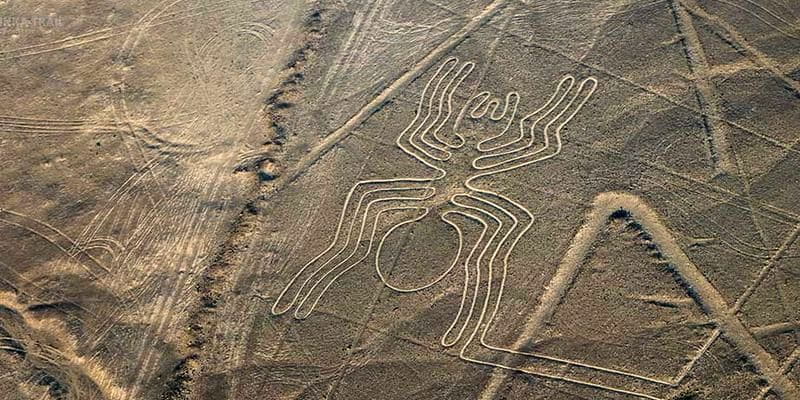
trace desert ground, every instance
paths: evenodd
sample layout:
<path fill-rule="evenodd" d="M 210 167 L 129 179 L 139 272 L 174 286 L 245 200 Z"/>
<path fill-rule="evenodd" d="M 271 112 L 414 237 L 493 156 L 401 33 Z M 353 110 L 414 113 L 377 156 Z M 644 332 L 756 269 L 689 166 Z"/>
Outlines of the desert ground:
<path fill-rule="evenodd" d="M 402 399 L 555 400 L 800 400 L 800 2 L 791 0 L 147 0 L 0 0 L 0 400 L 398 400 Z"/>

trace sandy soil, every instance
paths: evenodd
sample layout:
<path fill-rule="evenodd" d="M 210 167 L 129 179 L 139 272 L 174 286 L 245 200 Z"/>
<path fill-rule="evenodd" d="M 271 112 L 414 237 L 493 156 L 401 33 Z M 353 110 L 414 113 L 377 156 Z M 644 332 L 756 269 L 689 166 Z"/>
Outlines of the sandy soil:
<path fill-rule="evenodd" d="M 790 0 L 458 0 L 334 0 L 0 1 L 0 399 L 100 400 L 279 399 L 558 399 L 800 400 L 800 3 Z"/>

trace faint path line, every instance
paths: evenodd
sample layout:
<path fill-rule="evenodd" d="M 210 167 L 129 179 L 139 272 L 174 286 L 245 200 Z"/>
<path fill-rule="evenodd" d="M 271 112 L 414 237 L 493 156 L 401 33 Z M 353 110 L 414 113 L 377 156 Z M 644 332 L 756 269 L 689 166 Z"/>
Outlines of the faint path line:
<path fill-rule="evenodd" d="M 695 206 L 696 202 L 689 200 L 691 195 L 698 194 L 721 203 L 750 212 L 748 207 L 732 205 L 724 199 L 716 199 L 710 196 L 704 196 L 703 194 L 681 185 L 669 182 L 659 182 L 650 176 L 644 175 L 641 180 L 661 188 L 671 196 L 673 200 L 664 200 L 676 207 L 676 210 L 688 220 L 693 220 L 694 225 L 699 227 L 711 237 L 715 236 L 713 240 L 718 242 L 737 254 L 759 260 L 769 259 L 770 255 L 764 255 L 760 253 L 777 251 L 778 247 L 759 246 L 738 238 L 736 234 L 727 229 L 714 219 L 704 215 L 702 209 Z M 684 235 L 685 238 L 690 240 L 689 246 L 701 243 L 705 240 Z M 734 245 L 736 243 L 750 249 L 745 250 Z M 732 240 L 718 235 L 712 232 L 717 232 L 721 235 L 730 236 Z M 684 227 L 688 225 L 679 224 Z M 764 239 L 759 242 L 764 243 Z"/>
<path fill-rule="evenodd" d="M 326 400 L 330 399 L 332 395 L 334 395 L 339 385 L 346 375 L 347 375 L 346 370 L 348 368 L 353 357 L 353 352 L 355 347 L 369 328 L 369 323 L 372 317 L 376 305 L 380 297 L 384 290 L 384 286 L 383 282 L 379 282 L 376 286 L 373 296 L 366 314 L 362 321 L 358 323 L 359 329 L 355 337 L 351 342 L 350 351 L 346 360 L 341 366 L 341 368 L 337 376 L 327 392 L 324 398 Z M 400 247 L 401 250 L 405 247 L 408 241 L 409 235 L 405 234 Z M 393 270 L 397 263 L 397 259 L 402 253 L 403 251 L 398 251 L 393 261 Z"/>
<path fill-rule="evenodd" d="M 371 333 L 376 334 L 380 334 L 407 344 L 415 346 L 422 350 L 430 351 L 442 356 L 451 358 L 458 359 L 458 355 L 447 352 L 443 352 L 440 346 L 430 344 L 419 339 L 410 336 L 406 336 L 391 329 L 367 323 L 365 329 Z M 340 321 L 352 324 L 360 324 L 360 321 L 328 311 L 324 309 L 319 309 L 314 312 Z"/>
<path fill-rule="evenodd" d="M 795 345 L 800 347 L 800 320 L 792 322 L 785 322 L 782 324 L 775 324 L 783 326 L 779 327 L 770 325 L 770 328 L 778 329 L 778 331 L 774 331 L 768 330 L 764 332 L 765 336 L 770 336 L 774 334 L 785 333 L 791 333 L 794 338 Z M 782 284 L 787 282 L 782 282 L 781 279 L 775 279 L 772 285 L 777 294 L 784 321 L 790 321 L 795 316 L 789 310 L 787 306 L 787 297 Z M 785 272 L 779 269 L 776 273 L 776 276 L 785 277 Z M 795 325 L 787 331 L 781 332 L 780 329 L 785 327 Z"/>
<path fill-rule="evenodd" d="M 74 36 L 69 36 L 53 41 L 7 50 L 0 50 L 0 60 L 5 60 L 43 54 L 66 49 L 90 44 L 94 42 L 106 40 L 129 33 L 131 30 L 140 28 L 138 23 L 129 23 L 116 26 L 104 28 Z M 226 6 L 210 9 L 210 7 L 220 4 L 225 5 L 227 1 L 220 1 L 218 2 L 196 7 L 186 9 L 181 11 L 184 15 L 174 13 L 169 16 L 173 18 L 166 18 L 159 16 L 155 17 L 155 22 L 151 22 L 149 27 L 157 26 L 176 22 L 181 20 L 188 19 L 203 15 L 211 12 L 222 11 L 236 7 Z M 192 11 L 207 8 L 208 10 L 191 14 L 187 13 Z M 252 4 L 261 0 L 252 0 L 246 4 Z M 144 15 L 149 15 L 152 10 Z"/>
<path fill-rule="evenodd" d="M 728 307 L 723 297 L 703 275 L 692 261 L 688 258 L 652 209 L 637 197 L 633 195 L 612 192 L 598 195 L 594 203 L 594 208 L 589 215 L 586 223 L 577 234 L 541 299 L 540 304 L 535 313 L 527 322 L 519 338 L 511 350 L 511 354 L 527 354 L 517 350 L 531 337 L 542 328 L 568 290 L 578 271 L 581 263 L 599 231 L 604 226 L 607 216 L 620 209 L 627 211 L 642 225 L 644 230 L 653 236 L 653 240 L 672 263 L 680 275 L 692 288 L 696 295 L 696 299 L 720 327 L 712 335 L 713 340 L 722 332 L 738 349 L 744 353 L 759 371 L 770 383 L 775 390 L 792 398 L 800 398 L 800 390 L 780 373 L 782 369 L 774 359 L 757 342 L 736 315 L 737 306 Z M 486 363 L 502 368 L 530 373 L 524 370 L 506 367 L 493 363 Z"/>
<path fill-rule="evenodd" d="M 761 270 L 754 281 L 739 298 L 729 312 L 732 319 L 737 317 L 736 316 L 747 301 L 762 283 L 773 269 L 782 256 L 797 239 L 800 234 L 800 224 L 797 224 L 792 232 L 790 232 L 778 250 L 772 256 Z M 791 368 L 792 364 L 796 361 L 796 357 L 800 356 L 800 346 L 787 359 L 777 372 L 778 376 L 786 382 L 790 382 L 785 375 Z M 764 388 L 754 400 L 762 400 L 770 390 L 776 390 L 784 394 L 783 388 L 775 388 L 775 384 L 769 379 L 769 385 Z M 796 399 L 800 399 L 800 391 L 789 398 Z M 720 328 L 716 328 L 715 333 L 719 334 Z M 792 360 L 792 356 L 795 356 L 795 360 Z"/>
<path fill-rule="evenodd" d="M 636 82 L 613 71 L 603 68 L 602 66 L 577 59 L 557 48 L 531 41 L 526 46 L 540 49 L 560 56 L 577 64 L 591 69 L 608 76 L 624 84 L 660 98 L 669 103 L 675 106 L 699 115 L 703 115 L 702 111 L 694 107 L 683 103 L 653 89 Z M 735 128 L 783 149 L 787 152 L 797 153 L 800 154 L 800 150 L 793 149 L 791 144 L 785 143 L 766 134 L 759 132 L 718 115 L 707 115 L 711 119 L 725 123 Z M 523 41 L 528 39 L 508 30 L 506 33 Z M 500 29 L 496 27 L 490 26 L 494 29 Z"/>
<path fill-rule="evenodd" d="M 691 231 L 690 225 L 700 229 L 707 236 L 679 234 L 686 241 L 689 248 L 706 243 L 718 243 L 722 246 L 721 250 L 727 252 L 757 260 L 767 260 L 769 255 L 760 255 L 764 252 L 771 252 L 777 249 L 756 246 L 746 241 L 735 237 L 736 234 L 725 228 L 716 220 L 704 215 L 701 207 L 697 207 L 689 194 L 689 190 L 679 185 L 671 184 L 662 184 L 647 176 L 643 176 L 642 182 L 648 182 L 666 192 L 672 189 L 673 193 L 669 193 L 670 199 L 664 198 L 665 202 L 686 219 L 687 223 L 680 223 L 674 224 L 677 229 L 683 232 Z M 735 245 L 738 244 L 755 251 L 755 254 Z M 728 236 L 734 236 L 730 241 Z"/>
<path fill-rule="evenodd" d="M 800 234 L 800 224 L 797 224 L 792 232 L 790 232 L 778 250 L 772 255 L 749 288 L 743 293 L 732 308 L 732 313 L 738 313 L 750 297 L 760 285 L 765 280 L 767 276 L 773 269 L 777 263 L 789 248 L 796 240 Z"/>
<path fill-rule="evenodd" d="M 785 75 L 781 68 L 766 55 L 748 43 L 741 33 L 733 26 L 728 23 L 717 16 L 709 13 L 694 0 L 676 0 L 686 8 L 688 12 L 697 16 L 722 29 L 729 40 L 739 46 L 738 50 L 744 50 L 750 57 L 754 61 L 771 72 L 773 76 L 783 82 L 789 88 L 793 89 L 795 95 L 800 96 L 800 84 Z"/>
<path fill-rule="evenodd" d="M 43 54 L 56 51 L 85 45 L 100 41 L 107 40 L 123 33 L 110 33 L 111 29 L 107 28 L 102 30 L 79 36 L 69 37 L 52 43 L 64 43 L 58 46 L 19 54 L 4 55 L 12 52 L 15 50 L 0 52 L 0 60 L 14 59 L 29 56 Z M 96 35 L 96 37 L 91 37 L 92 35 Z"/>
<path fill-rule="evenodd" d="M 327 90 L 330 85 L 331 81 L 337 79 L 341 68 L 346 66 L 352 57 L 353 52 L 351 48 L 357 48 L 364 35 L 369 33 L 364 31 L 370 28 L 375 17 L 375 13 L 379 10 L 379 4 L 381 0 L 373 0 L 369 3 L 365 4 L 361 10 L 355 12 L 352 32 L 338 53 L 330 69 L 326 74 L 321 85 L 318 101 L 324 102 L 326 99 L 334 94 L 336 88 L 333 88 L 329 94 Z M 359 13 L 362 9 L 366 11 Z"/>
<path fill-rule="evenodd" d="M 794 80 L 788 77 L 781 71 L 779 66 L 775 65 L 770 58 L 751 46 L 747 45 L 744 38 L 731 26 L 717 17 L 706 12 L 698 5 L 692 1 L 692 6 L 686 8 L 689 12 L 714 24 L 721 28 L 724 32 L 715 32 L 729 42 L 729 45 L 738 51 L 746 54 L 748 59 L 757 65 L 762 69 L 769 71 L 773 76 L 781 81 L 790 88 L 794 89 L 794 95 L 800 97 L 800 85 Z M 785 159 L 791 151 L 800 141 L 800 135 L 783 151 L 779 160 Z M 758 178 L 766 174 L 769 169 L 757 177 Z M 778 162 L 774 162 L 773 166 Z"/>
<path fill-rule="evenodd" d="M 755 18 L 764 24 L 786 36 L 793 39 L 800 39 L 800 37 L 786 31 L 768 21 L 763 17 L 745 7 L 726 0 L 715 0 L 718 2 L 738 9 L 753 16 Z M 796 30 L 797 28 L 789 22 L 784 19 L 767 8 L 756 3 L 751 0 L 746 1 L 765 11 L 768 14 L 787 25 L 791 28 Z"/>
<path fill-rule="evenodd" d="M 0 221 L 26 230 L 36 235 L 52 244 L 66 255 L 80 264 L 90 274 L 96 279 L 101 279 L 87 264 L 78 257 L 79 254 L 85 257 L 104 272 L 108 273 L 111 270 L 93 256 L 86 251 L 85 247 L 81 246 L 67 234 L 48 223 L 21 213 L 0 207 Z M 56 236 L 66 240 L 67 244 L 71 245 L 69 249 L 61 244 L 55 239 L 26 224 L 34 225 L 38 225 L 56 234 Z M 19 221 L 16 221 L 4 218 L 4 214 L 7 214 L 13 218 L 15 217 Z"/>
<path fill-rule="evenodd" d="M 791 322 L 787 322 L 777 323 L 755 327 L 750 329 L 754 337 L 761 338 L 773 336 L 800 330 L 800 321 L 795 321 Z"/>
<path fill-rule="evenodd" d="M 678 32 L 683 38 L 682 42 L 696 89 L 701 110 L 706 110 L 713 115 L 721 115 L 720 108 L 713 84 L 709 81 L 711 74 L 711 68 L 693 22 L 692 17 L 678 0 L 670 0 L 669 5 L 673 15 Z M 707 113 L 702 116 L 707 131 L 710 135 L 707 139 L 712 158 L 719 172 L 733 173 L 737 169 L 745 187 L 744 194 L 747 200 L 752 221 L 762 240 L 762 244 L 766 246 L 766 236 L 754 216 L 754 201 L 750 192 L 751 183 L 748 173 L 739 162 L 733 149 L 728 141 L 730 137 L 730 126 L 723 124 L 719 124 L 709 119 Z"/>
<path fill-rule="evenodd" d="M 728 311 L 733 318 L 749 299 L 755 291 L 763 282 L 776 264 L 791 246 L 800 234 L 800 224 L 797 224 L 792 232 L 790 232 L 784 242 L 769 259 L 754 280 L 737 300 L 733 307 Z M 714 332 L 698 353 L 684 369 L 681 375 L 677 380 L 679 383 L 689 373 L 691 369 L 698 360 L 720 335 L 723 331 L 717 327 Z"/>
<path fill-rule="evenodd" d="M 417 78 L 446 53 L 462 42 L 470 33 L 484 25 L 490 18 L 504 6 L 507 0 L 495 0 L 480 13 L 455 33 L 446 39 L 430 52 L 421 60 L 394 82 L 387 87 L 376 97 L 364 106 L 343 125 L 328 135 L 316 145 L 290 169 L 280 176 L 270 188 L 269 192 L 273 193 L 293 182 L 337 144 L 351 134 L 353 130 L 363 123 L 393 95 L 402 88 Z"/>
<path fill-rule="evenodd" d="M 591 153 L 601 153 L 605 155 L 612 155 L 626 161 L 630 161 L 638 163 L 642 165 L 654 168 L 673 177 L 684 181 L 697 187 L 701 187 L 711 192 L 729 196 L 747 202 L 747 198 L 738 193 L 729 190 L 723 187 L 711 184 L 652 161 L 637 157 L 633 157 L 612 149 L 604 148 L 593 145 L 591 142 L 582 141 L 579 139 L 571 138 L 571 143 L 591 149 Z M 796 214 L 791 211 L 777 207 L 765 202 L 759 202 L 755 202 L 762 210 L 768 211 L 785 218 L 781 223 L 787 224 L 800 222 L 800 215 Z M 701 194 L 706 197 L 715 198 L 708 194 L 700 192 L 699 189 L 692 189 L 697 193 Z M 730 203 L 730 200 L 718 199 L 717 200 Z"/>
<path fill-rule="evenodd" d="M 715 95 L 713 85 L 709 80 L 710 68 L 704 49 L 689 13 L 675 0 L 670 0 L 669 5 L 678 33 L 682 38 L 681 42 L 693 80 L 700 109 L 703 113 L 702 117 L 706 133 L 706 139 L 711 159 L 719 173 L 720 172 L 734 173 L 734 167 L 730 155 L 730 147 L 728 142 L 729 128 L 726 124 L 718 124 L 713 120 L 709 119 L 708 114 L 715 115 L 721 115 L 720 108 Z"/>
<path fill-rule="evenodd" d="M 35 51 L 40 47 L 44 47 L 52 45 L 60 45 L 66 42 L 74 40 L 83 39 L 90 36 L 104 34 L 108 33 L 113 28 L 104 28 L 97 30 L 88 32 L 78 35 L 73 36 L 69 36 L 49 42 L 34 45 L 30 45 L 22 47 L 11 49 L 5 50 L 7 49 L 0 50 L 0 56 L 15 52 L 21 52 L 25 50 L 31 50 Z"/>
<path fill-rule="evenodd" d="M 507 29 L 508 24 L 511 19 L 512 18 L 506 15 L 502 15 L 499 19 L 500 19 L 500 27 L 497 35 L 490 45 L 487 53 L 485 67 L 482 68 L 480 73 L 474 86 L 477 88 L 482 84 L 484 79 L 490 68 L 494 58 L 496 50 Z"/>
<path fill-rule="evenodd" d="M 781 366 L 780 371 L 781 374 L 786 375 L 791 371 L 798 359 L 800 359 L 800 346 L 798 346 L 784 361 Z M 761 392 L 753 400 L 763 400 L 772 388 L 769 386 L 762 388 Z"/>

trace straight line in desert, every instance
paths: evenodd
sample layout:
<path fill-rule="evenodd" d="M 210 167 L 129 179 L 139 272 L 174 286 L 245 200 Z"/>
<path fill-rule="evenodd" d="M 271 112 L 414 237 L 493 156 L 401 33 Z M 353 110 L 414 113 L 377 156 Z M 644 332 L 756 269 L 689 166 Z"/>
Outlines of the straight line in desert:
<path fill-rule="evenodd" d="M 667 102 L 683 109 L 699 115 L 704 115 L 703 111 L 692 106 L 684 103 L 654 89 L 637 82 L 597 64 L 578 59 L 566 53 L 561 49 L 542 43 L 528 41 L 528 38 L 516 33 L 509 31 L 504 32 L 510 36 L 515 37 L 526 42 L 525 46 L 536 48 L 558 55 L 579 65 L 586 67 L 610 77 L 626 85 L 662 99 Z M 758 138 L 783 149 L 785 152 L 800 153 L 800 150 L 793 149 L 793 144 L 785 143 L 766 134 L 759 132 L 719 115 L 713 115 L 707 114 L 708 118 L 728 125 L 738 130 Z M 691 13 L 696 10 L 688 8 Z M 492 26 L 494 30 L 500 28 Z"/>
<path fill-rule="evenodd" d="M 728 139 L 730 127 L 724 123 L 717 124 L 716 120 L 710 119 L 707 115 L 722 115 L 713 86 L 709 79 L 711 69 L 702 43 L 694 26 L 691 15 L 687 11 L 677 0 L 672 0 L 670 4 L 678 31 L 683 38 L 683 47 L 691 72 L 694 77 L 694 83 L 703 117 L 706 126 L 709 151 L 716 168 L 719 172 L 730 173 L 734 172 L 734 164 L 731 159 L 730 150 Z"/>
<path fill-rule="evenodd" d="M 786 333 L 791 333 L 795 331 L 800 331 L 800 320 L 796 321 L 783 322 L 760 326 L 752 328 L 751 327 L 751 331 L 754 337 L 759 338 L 774 336 Z"/>
<path fill-rule="evenodd" d="M 104 41 L 130 33 L 136 29 L 142 29 L 140 24 L 144 18 L 151 14 L 155 10 L 150 10 L 137 22 L 123 24 L 99 29 L 73 36 L 69 36 L 51 41 L 17 48 L 0 50 L 0 60 L 15 59 L 49 53 L 76 47 L 80 47 L 97 42 Z M 145 29 L 189 19 L 213 12 L 217 13 L 238 7 L 229 5 L 227 0 L 189 8 L 163 16 L 161 12 L 147 22 Z M 254 3 L 259 0 L 253 0 L 245 4 Z M 171 7 L 174 3 L 168 6 Z"/>
<path fill-rule="evenodd" d="M 768 56 L 760 51 L 755 47 L 749 44 L 742 34 L 731 24 L 704 9 L 696 0 L 679 0 L 680 3 L 691 13 L 709 22 L 717 27 L 722 29 L 724 34 L 743 50 L 749 54 L 749 58 L 758 64 L 770 71 L 775 78 L 781 81 L 796 94 L 800 94 L 800 84 L 787 76 L 780 66 Z"/>
<path fill-rule="evenodd" d="M 462 42 L 469 34 L 482 26 L 504 6 L 507 0 L 495 0 L 484 9 L 481 13 L 474 17 L 459 30 L 442 42 L 412 67 L 386 88 L 377 96 L 358 111 L 344 124 L 332 132 L 316 145 L 290 169 L 278 178 L 269 190 L 271 194 L 293 182 L 337 144 L 348 136 L 374 113 L 386 101 L 399 90 L 417 78 L 446 53 Z"/>
<path fill-rule="evenodd" d="M 586 222 L 576 235 L 567 252 L 541 298 L 539 307 L 527 322 L 512 349 L 519 349 L 541 330 L 569 289 L 579 270 L 582 261 L 605 223 L 608 216 L 619 210 L 623 210 L 631 214 L 651 236 L 662 252 L 671 262 L 679 276 L 686 282 L 696 300 L 718 326 L 718 330 L 739 350 L 746 355 L 759 372 L 769 383 L 772 389 L 786 398 L 800 399 L 800 390 L 782 372 L 782 368 L 768 352 L 764 349 L 736 316 L 736 306 L 730 307 L 716 288 L 705 277 L 696 265 L 687 257 L 656 213 L 636 196 L 622 193 L 604 193 L 597 196 Z M 482 400 L 493 399 L 503 378 L 503 374 L 496 373 L 492 376 L 480 398 Z"/>

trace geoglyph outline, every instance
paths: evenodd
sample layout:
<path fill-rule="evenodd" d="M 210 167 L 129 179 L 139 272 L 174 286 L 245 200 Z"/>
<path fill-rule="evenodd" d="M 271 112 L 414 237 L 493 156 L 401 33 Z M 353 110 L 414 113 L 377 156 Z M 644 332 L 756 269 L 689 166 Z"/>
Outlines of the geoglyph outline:
<path fill-rule="evenodd" d="M 479 344 L 491 350 L 553 361 L 570 367 L 583 368 L 662 385 L 674 386 L 681 382 L 695 363 L 722 332 L 746 353 L 770 384 L 763 393 L 771 388 L 781 393 L 798 394 L 797 387 L 785 377 L 772 358 L 752 337 L 736 315 L 737 307 L 731 308 L 682 251 L 656 213 L 636 196 L 620 193 L 604 193 L 596 197 L 589 219 L 575 238 L 571 250 L 582 235 L 592 237 L 612 212 L 624 209 L 644 219 L 640 221 L 660 245 L 666 245 L 668 258 L 680 261 L 676 267 L 680 276 L 694 287 L 700 287 L 706 298 L 695 299 L 713 318 L 718 327 L 697 355 L 673 380 L 665 381 L 641 375 L 487 344 L 486 337 L 501 303 L 509 257 L 517 243 L 533 223 L 533 214 L 522 205 L 496 192 L 476 187 L 472 182 L 479 178 L 510 171 L 555 157 L 561 152 L 561 130 L 583 107 L 597 88 L 598 82 L 594 77 L 584 78 L 567 104 L 552 116 L 575 86 L 575 78 L 568 74 L 559 81 L 551 97 L 542 107 L 520 119 L 518 139 L 486 148 L 483 144 L 505 136 L 510 128 L 518 109 L 519 93 L 511 91 L 506 95 L 502 112 L 498 112 L 501 101 L 485 91 L 471 97 L 459 112 L 452 128 L 458 143 L 451 143 L 441 137 L 440 132 L 453 115 L 452 99 L 455 92 L 476 66 L 473 62 L 464 62 L 453 76 L 459 61 L 453 56 L 442 63 L 424 87 L 414 118 L 394 142 L 403 152 L 435 171 L 436 175 L 429 178 L 407 177 L 358 181 L 349 191 L 342 209 L 334 238 L 328 247 L 304 265 L 285 286 L 271 307 L 272 315 L 282 315 L 295 306 L 294 317 L 303 320 L 312 312 L 328 289 L 337 279 L 373 254 L 374 247 L 376 273 L 383 284 L 395 291 L 408 293 L 426 289 L 439 282 L 454 269 L 463 253 L 464 236 L 460 228 L 446 217 L 455 213 L 479 223 L 483 228 L 479 238 L 469 252 L 465 262 L 465 282 L 459 311 L 440 340 L 444 347 L 453 346 L 460 341 L 473 318 L 479 290 L 481 269 L 486 268 L 489 277 L 482 307 L 474 328 L 459 352 L 459 357 L 471 362 L 578 384 L 618 393 L 656 400 L 661 400 L 650 394 L 559 375 L 515 368 L 508 365 L 471 358 L 464 353 L 482 328 Z M 458 209 L 440 213 L 440 219 L 456 229 L 459 240 L 457 255 L 450 267 L 428 284 L 412 288 L 400 288 L 388 282 L 380 268 L 380 254 L 385 241 L 396 228 L 421 220 L 431 212 L 431 206 L 423 203 L 432 199 L 436 193 L 434 183 L 446 177 L 448 172 L 438 164 L 451 160 L 451 152 L 467 143 L 459 133 L 459 126 L 470 106 L 469 118 L 477 120 L 487 117 L 493 121 L 502 121 L 512 108 L 508 124 L 499 134 L 481 140 L 475 147 L 483 155 L 472 160 L 471 167 L 478 172 L 463 181 L 468 193 L 454 193 L 447 200 Z M 568 275 L 577 273 L 581 253 L 568 253 L 560 264 L 576 266 L 563 273 L 561 265 L 535 311 L 539 326 L 548 318 L 569 283 Z M 287 306 L 279 307 L 281 301 L 311 265 L 323 258 L 340 243 L 343 225 L 356 190 L 374 184 L 378 189 L 369 189 L 360 196 L 348 228 L 345 241 L 339 250 L 306 278 Z M 447 340 L 461 318 L 467 302 L 470 263 L 484 240 L 489 226 L 489 219 L 497 226 L 478 254 L 475 268 L 475 287 L 467 316 L 454 339 Z M 373 246 L 381 213 L 397 210 L 421 211 L 421 215 L 398 222 L 383 234 L 377 246 Z M 492 294 L 493 265 L 502 251 L 502 274 L 491 314 L 486 316 Z M 408 202 L 412 205 L 381 209 L 374 217 L 370 234 L 364 235 L 372 205 L 390 201 Z M 356 246 L 348 256 L 323 272 L 329 264 L 348 248 L 358 216 L 362 215 Z M 391 194 L 369 201 L 362 212 L 362 205 L 370 194 L 415 190 L 423 195 L 400 197 Z M 535 127 L 546 118 L 550 118 L 543 128 L 543 147 L 535 148 Z M 530 125 L 530 139 L 525 146 L 514 146 L 526 137 L 525 122 L 538 115 L 538 119 Z M 362 241 L 369 241 L 365 255 L 350 264 Z M 427 112 L 421 120 L 425 98 L 433 84 L 433 93 L 428 100 Z M 508 158 L 488 165 L 478 165 L 482 159 Z M 301 298 L 303 291 L 318 274 L 322 274 Z M 303 309 L 320 286 L 322 288 L 307 309 Z M 504 219 L 511 221 L 511 228 L 504 231 Z M 481 264 L 490 249 L 491 254 L 483 268 Z M 466 198 L 480 207 L 461 202 Z M 500 232 L 505 232 L 499 242 L 494 243 Z M 319 286 L 337 270 L 327 284 Z M 592 241 L 588 240 L 582 246 L 588 248 Z M 438 107 L 433 106 L 438 93 Z M 436 116 L 428 122 L 435 108 Z M 549 142 L 555 138 L 555 149 Z M 568 259 L 579 260 L 570 265 Z"/>

